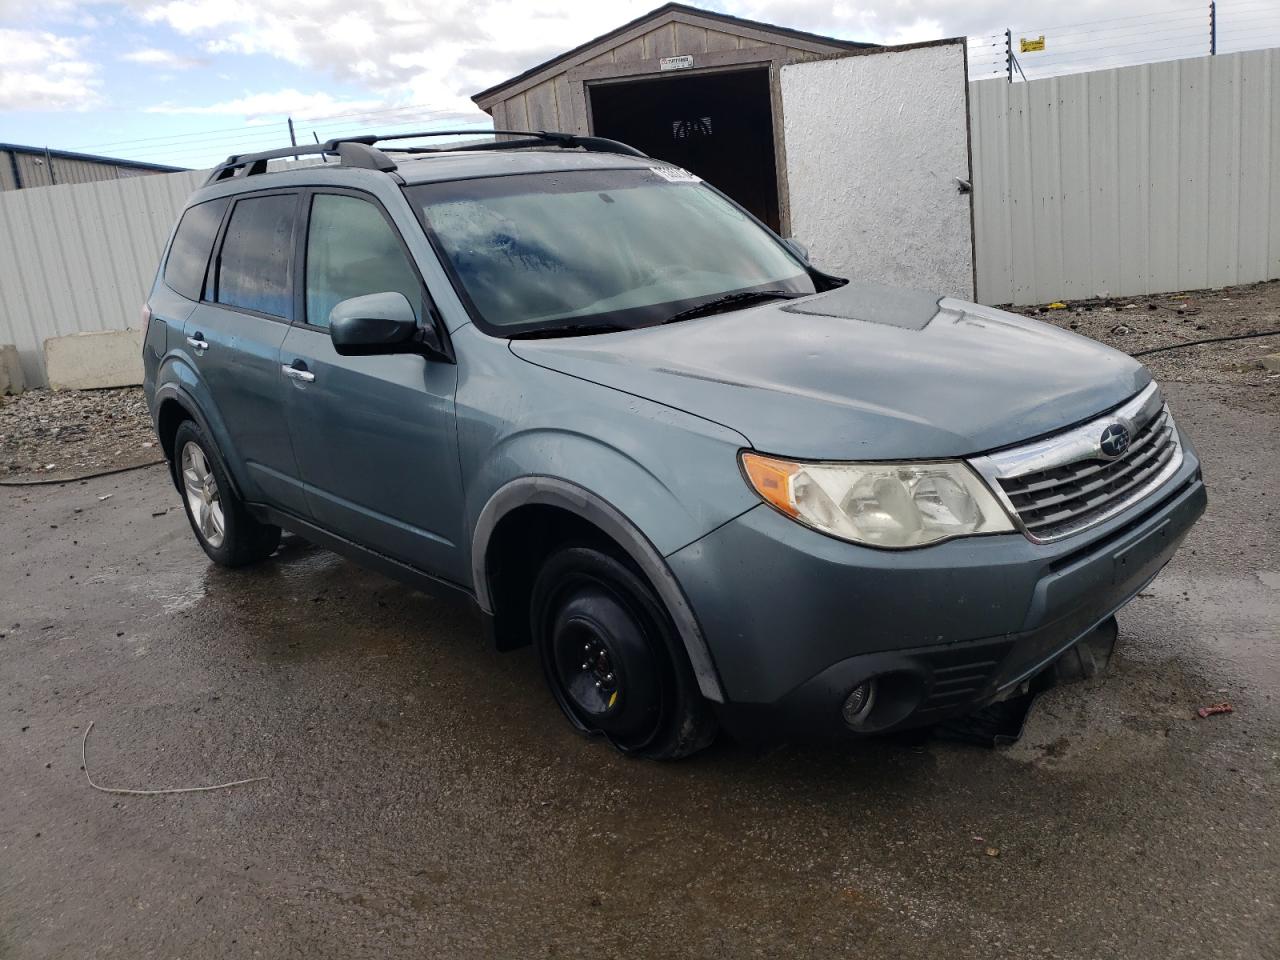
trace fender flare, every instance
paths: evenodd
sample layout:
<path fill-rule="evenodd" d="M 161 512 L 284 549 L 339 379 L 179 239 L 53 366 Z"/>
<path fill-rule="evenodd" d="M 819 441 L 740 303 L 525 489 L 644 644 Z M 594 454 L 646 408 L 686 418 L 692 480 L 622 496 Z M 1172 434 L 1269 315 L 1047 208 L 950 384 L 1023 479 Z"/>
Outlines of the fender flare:
<path fill-rule="evenodd" d="M 169 381 L 156 389 L 154 397 L 154 409 L 153 418 L 157 433 L 159 432 L 159 412 L 164 403 L 171 400 L 183 408 L 208 436 L 216 442 L 216 434 L 209 420 L 194 397 L 180 383 Z M 223 467 L 237 497 L 243 500 L 238 480 L 223 458 Z M 176 488 L 177 484 L 176 455 L 169 462 L 171 476 Z"/>
<path fill-rule="evenodd" d="M 501 520 L 513 510 L 526 505 L 547 505 L 564 509 L 595 525 L 621 546 L 649 580 L 666 608 L 682 640 L 701 693 L 709 700 L 723 704 L 725 698 L 715 666 L 701 628 L 682 589 L 657 549 L 629 519 L 605 499 L 576 484 L 550 476 L 532 476 L 513 480 L 497 490 L 484 506 L 474 528 L 471 557 L 474 595 L 483 613 L 493 615 L 493 607 L 486 569 L 487 550 L 492 535 Z"/>

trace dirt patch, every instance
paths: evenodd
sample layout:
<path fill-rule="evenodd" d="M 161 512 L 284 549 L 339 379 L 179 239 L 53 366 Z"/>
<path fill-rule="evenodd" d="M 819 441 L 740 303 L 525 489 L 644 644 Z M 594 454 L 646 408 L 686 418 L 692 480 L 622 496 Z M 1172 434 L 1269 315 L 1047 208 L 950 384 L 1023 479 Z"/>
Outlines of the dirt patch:
<path fill-rule="evenodd" d="M 0 482 L 42 479 L 67 479 L 154 461 L 162 457 L 140 387 L 86 391 L 33 390 L 16 397 L 0 397 Z"/>
<path fill-rule="evenodd" d="M 1158 295 L 1065 302 L 1060 310 L 1046 305 L 1018 308 L 1016 312 L 1066 328 L 1132 354 L 1199 340 L 1280 330 L 1280 280 L 1246 286 Z M 1275 410 L 1280 402 L 1280 374 L 1265 370 L 1260 361 L 1264 355 L 1280 353 L 1280 335 L 1195 346 L 1140 357 L 1160 382 L 1194 383 L 1223 388 L 1213 395 L 1237 408 Z"/>

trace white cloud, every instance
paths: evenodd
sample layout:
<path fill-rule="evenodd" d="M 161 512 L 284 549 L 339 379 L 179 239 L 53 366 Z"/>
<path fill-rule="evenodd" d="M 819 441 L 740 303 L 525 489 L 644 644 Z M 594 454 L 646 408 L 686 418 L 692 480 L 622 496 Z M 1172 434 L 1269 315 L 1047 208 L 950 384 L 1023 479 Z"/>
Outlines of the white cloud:
<path fill-rule="evenodd" d="M 411 103 L 427 110 L 482 119 L 470 102 L 470 95 L 655 8 L 657 0 L 367 0 L 108 0 L 0 0 L 0 23 L 56 30 L 56 34 L 27 32 L 46 46 L 71 39 L 58 34 L 87 30 L 102 48 L 121 36 L 120 26 L 105 29 L 110 20 L 146 25 L 148 47 L 123 56 L 131 62 L 172 69 L 193 65 L 192 50 L 215 61 L 219 70 L 241 82 L 252 82 L 238 61 L 240 55 L 270 57 L 306 71 L 315 81 L 293 82 L 311 91 L 339 85 L 368 92 L 370 103 L 389 105 Z M 730 14 L 839 37 L 885 43 L 913 42 L 942 36 L 995 34 L 1006 27 L 1035 32 L 1063 21 L 1074 23 L 1138 14 L 1169 15 L 1169 0 L 1126 0 L 1120 10 L 1114 0 L 1077 0 L 1068 8 L 1053 0 L 778 0 L 710 0 Z M 70 108 L 92 100 L 97 72 L 81 46 L 36 63 L 16 64 L 9 51 L 27 45 L 21 41 L 0 47 L 0 76 L 6 103 L 51 103 Z M 329 112 L 340 101 L 284 91 L 257 98 L 294 94 L 307 110 Z M 244 97 L 192 108 L 190 112 L 231 112 L 224 108 L 253 98 Z M 1189 10 L 1195 0 L 1176 0 L 1176 10 Z M 160 36 L 171 31 L 182 43 L 168 44 Z"/>
<path fill-rule="evenodd" d="M 162 24 L 195 41 L 210 55 L 247 54 L 268 55 L 319 73 L 322 77 L 370 90 L 392 103 L 408 100 L 433 110 L 481 118 L 468 97 L 546 58 L 604 32 L 652 8 L 656 0 L 542 0 L 537 6 L 522 0 L 366 0 L 356 6 L 337 0 L 253 0 L 165 0 L 145 7 L 141 16 L 150 23 Z"/>
<path fill-rule="evenodd" d="M 146 48 L 126 53 L 120 56 L 120 60 L 141 64 L 158 66 L 170 69 L 187 69 L 207 65 L 208 61 L 201 58 L 184 56 L 170 51 L 154 48 Z"/>
<path fill-rule="evenodd" d="M 188 35 L 195 34 L 221 27 L 248 22 L 254 19 L 255 6 L 233 0 L 218 2 L 211 0 L 171 0 L 171 2 L 156 4 L 141 4 L 143 19 L 150 23 L 164 22 L 179 32 Z"/>
<path fill-rule="evenodd" d="M 146 112 L 165 114 L 220 115 L 241 117 L 247 120 L 292 116 L 313 118 L 349 114 L 363 114 L 383 106 L 380 99 L 340 100 L 326 93 L 304 93 L 294 89 L 286 89 L 275 92 L 251 94 L 238 98 L 209 105 L 161 104 L 147 108 Z"/>
<path fill-rule="evenodd" d="M 0 66 L 0 110 L 85 110 L 99 103 L 97 66 L 85 58 L 86 40 L 44 32 L 0 28 L 0 50 L 4 51 Z"/>
<path fill-rule="evenodd" d="M 475 112 L 469 96 L 655 8 L 657 0 L 404 0 L 209 0 L 127 0 L 148 23 L 165 26 L 198 43 L 210 55 L 247 54 L 271 56 L 340 83 L 361 87 L 395 103 L 407 98 L 438 110 Z M 716 5 L 730 14 L 849 39 L 886 43 L 903 43 L 971 33 L 980 35 L 1027 24 L 1031 19 L 1080 21 L 1115 16 L 1115 0 L 1076 0 L 1068 13 L 1049 0 L 823 0 L 724 0 Z M 1168 0 L 1127 0 L 1124 13 L 1155 13 L 1167 7 Z"/>

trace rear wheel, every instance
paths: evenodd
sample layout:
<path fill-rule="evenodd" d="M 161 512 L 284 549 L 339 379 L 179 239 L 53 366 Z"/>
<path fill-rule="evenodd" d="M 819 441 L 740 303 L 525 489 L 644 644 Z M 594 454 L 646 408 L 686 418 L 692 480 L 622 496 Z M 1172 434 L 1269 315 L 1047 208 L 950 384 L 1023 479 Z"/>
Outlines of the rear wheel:
<path fill-rule="evenodd" d="M 715 720 L 699 691 L 680 641 L 662 604 L 644 579 L 613 557 L 589 547 L 571 547 L 559 551 L 546 562 L 534 586 L 532 600 L 533 630 L 545 676 L 560 707 L 580 730 L 603 735 L 620 751 L 654 759 L 676 759 L 707 746 L 715 736 Z"/>
<path fill-rule="evenodd" d="M 250 514 L 230 483 L 215 445 L 199 425 L 188 419 L 177 428 L 174 441 L 175 473 L 187 515 L 198 541 L 210 559 L 223 566 L 236 567 L 255 562 L 271 555 L 279 545 L 281 528 L 257 522 Z"/>

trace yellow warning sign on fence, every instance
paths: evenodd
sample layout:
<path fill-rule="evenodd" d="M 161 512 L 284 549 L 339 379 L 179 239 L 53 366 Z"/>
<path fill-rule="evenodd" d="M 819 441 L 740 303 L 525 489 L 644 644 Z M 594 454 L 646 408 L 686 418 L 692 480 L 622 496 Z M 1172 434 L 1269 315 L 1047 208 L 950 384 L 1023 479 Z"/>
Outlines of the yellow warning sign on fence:
<path fill-rule="evenodd" d="M 1038 38 L 1027 39 L 1029 38 L 1020 38 L 1020 52 L 1025 53 L 1043 51 L 1045 48 L 1045 37 L 1042 33 Z"/>

